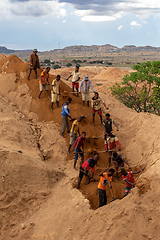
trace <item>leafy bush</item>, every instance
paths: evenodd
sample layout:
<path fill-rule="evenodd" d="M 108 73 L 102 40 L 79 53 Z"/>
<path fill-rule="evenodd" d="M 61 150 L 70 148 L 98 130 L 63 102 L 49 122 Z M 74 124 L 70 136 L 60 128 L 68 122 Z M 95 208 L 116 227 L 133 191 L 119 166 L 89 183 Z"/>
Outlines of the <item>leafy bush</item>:
<path fill-rule="evenodd" d="M 44 62 L 45 63 L 50 63 L 50 60 L 49 59 L 45 59 Z"/>
<path fill-rule="evenodd" d="M 66 66 L 69 67 L 73 65 L 71 63 L 67 63 Z"/>
<path fill-rule="evenodd" d="M 56 63 L 53 67 L 53 69 L 57 69 L 62 67 L 61 66 L 57 64 Z"/>
<path fill-rule="evenodd" d="M 152 62 L 148 61 L 140 64 L 133 65 L 133 70 L 135 70 L 135 72 L 131 72 L 130 75 L 125 75 L 123 79 L 122 80 L 122 84 L 117 83 L 110 88 L 113 96 L 116 96 L 124 105 L 137 111 L 138 112 L 143 112 L 141 111 L 153 113 L 160 115 L 160 61 L 154 61 Z"/>

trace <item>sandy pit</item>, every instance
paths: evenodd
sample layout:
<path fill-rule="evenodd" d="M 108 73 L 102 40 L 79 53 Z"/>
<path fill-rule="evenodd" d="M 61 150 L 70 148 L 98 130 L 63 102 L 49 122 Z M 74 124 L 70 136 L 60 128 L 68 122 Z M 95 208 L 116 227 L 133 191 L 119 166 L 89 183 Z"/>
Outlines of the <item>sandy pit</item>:
<path fill-rule="evenodd" d="M 107 111 L 103 107 L 103 115 L 109 112 L 119 127 L 118 133 L 113 126 L 113 131 L 118 138 L 122 146 L 121 154 L 130 164 L 133 171 L 141 169 L 147 162 L 147 166 L 130 195 L 123 199 L 125 185 L 122 181 L 120 172 L 118 181 L 113 176 L 113 193 L 116 200 L 111 203 L 112 197 L 109 188 L 106 189 L 108 200 L 108 204 L 98 210 L 98 194 L 97 187 L 99 179 L 99 174 L 108 164 L 108 155 L 104 152 L 99 154 L 100 158 L 96 167 L 94 181 L 86 186 L 86 178 L 83 179 L 80 190 L 77 190 L 78 171 L 73 170 L 73 161 L 74 157 L 73 150 L 68 154 L 69 135 L 65 133 L 66 138 L 62 139 L 60 135 L 61 127 L 61 107 L 67 98 L 60 96 L 60 110 L 55 107 L 52 113 L 50 109 L 50 103 L 44 91 L 39 101 L 37 98 L 39 91 L 38 79 L 34 79 L 34 73 L 32 73 L 30 81 L 27 80 L 29 65 L 13 55 L 9 57 L 3 57 L 0 61 L 0 81 L 1 85 L 0 92 L 0 154 L 1 158 L 0 179 L 0 239 L 14 239 L 18 240 L 25 239 L 69 240 L 90 239 L 104 239 L 114 240 L 118 238 L 136 240 L 157 239 L 160 234 L 159 225 L 159 218 L 160 210 L 159 206 L 160 194 L 159 181 L 160 155 L 159 151 L 160 147 L 160 120 L 158 116 L 146 113 L 137 113 L 126 107 L 110 95 L 108 88 L 114 80 L 120 81 L 126 72 L 115 68 L 100 69 L 94 68 L 82 68 L 82 75 L 88 74 L 93 80 L 94 86 L 109 107 Z M 86 131 L 87 135 L 85 146 L 85 159 L 92 157 L 95 151 L 104 151 L 103 131 L 98 114 L 96 115 L 95 126 L 92 126 L 92 117 L 85 118 L 80 125 L 80 131 Z M 64 95 L 70 96 L 73 100 L 70 105 L 71 117 L 76 118 L 80 115 L 88 115 L 93 112 L 91 108 L 83 107 L 81 98 L 65 93 L 71 91 L 71 82 L 61 81 L 61 90 Z M 65 78 L 74 69 L 62 69 L 51 72 L 50 83 L 59 72 Z M 97 86 L 95 81 L 102 81 L 103 85 Z M 38 70 L 38 78 L 42 71 Z M 92 138 L 99 137 L 97 140 Z M 80 164 L 79 159 L 77 166 Z"/>

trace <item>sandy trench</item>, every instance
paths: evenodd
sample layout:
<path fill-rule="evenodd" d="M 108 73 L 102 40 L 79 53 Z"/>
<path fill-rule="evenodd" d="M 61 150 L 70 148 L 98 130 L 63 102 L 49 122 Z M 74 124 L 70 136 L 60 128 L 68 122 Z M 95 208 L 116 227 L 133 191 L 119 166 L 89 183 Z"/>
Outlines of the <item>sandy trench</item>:
<path fill-rule="evenodd" d="M 122 223 L 127 224 L 128 229 L 137 229 L 137 231 L 123 232 L 125 238 L 130 235 L 130 239 L 135 239 L 136 235 L 140 239 L 156 239 L 158 232 L 156 220 L 160 209 L 155 210 L 156 204 L 152 205 L 152 200 L 155 199 L 158 203 L 159 189 L 154 189 L 154 183 L 160 180 L 157 171 L 159 156 L 158 128 L 159 118 L 151 114 L 138 114 L 126 108 L 108 94 L 104 94 L 106 86 L 97 87 L 103 98 L 109 106 L 110 113 L 121 129 L 119 132 L 114 131 L 121 143 L 122 147 L 122 154 L 130 164 L 133 170 L 137 170 L 147 162 L 151 169 L 140 178 L 136 188 L 130 196 L 123 200 L 116 200 L 115 202 L 104 207 L 111 216 L 117 219 L 109 224 L 109 218 L 105 216 L 109 225 L 106 229 L 99 224 L 104 225 L 103 210 L 95 210 L 96 216 L 90 214 L 89 203 L 92 209 L 98 208 L 98 199 L 97 186 L 99 178 L 98 175 L 108 163 L 107 153 L 100 154 L 100 159 L 97 165 L 95 175 L 96 182 L 86 185 L 85 180 L 82 183 L 80 191 L 84 197 L 74 188 L 78 173 L 72 171 L 73 159 L 73 153 L 66 155 L 69 138 L 68 134 L 65 142 L 59 135 L 61 123 L 60 113 L 62 109 L 54 109 L 53 113 L 50 112 L 50 102 L 44 92 L 40 101 L 36 100 L 39 91 L 38 86 L 38 81 L 34 79 L 34 73 L 29 83 L 26 74 L 28 66 L 15 56 L 3 58 L 0 62 L 1 70 L 0 80 L 2 85 L 1 92 L 1 118 L 3 129 L 2 133 L 1 158 L 2 165 L 1 172 L 1 193 L 0 206 L 1 214 L 0 224 L 2 231 L 0 235 L 2 239 L 8 239 L 12 238 L 19 239 L 91 239 L 93 228 L 93 222 L 99 230 L 95 233 L 97 239 L 103 238 L 107 233 L 108 239 L 115 239 L 115 233 L 118 232 L 121 240 L 121 224 L 116 223 L 118 219 L 123 218 Z M 104 150 L 103 138 L 94 141 L 91 137 L 101 135 L 103 132 L 98 116 L 96 116 L 96 126 L 92 128 L 92 119 L 88 118 L 83 121 L 79 130 L 87 132 L 87 139 L 85 149 L 89 149 Z M 60 217 L 57 229 L 60 229 L 60 225 L 61 219 L 66 218 L 70 207 L 66 208 L 70 202 L 67 198 L 70 194 L 78 205 L 74 206 L 73 212 L 62 230 L 61 238 L 58 231 L 51 231 L 52 227 L 50 216 L 56 223 L 57 216 L 52 213 L 51 209 L 53 198 L 55 202 L 55 207 L 59 207 L 55 211 Z M 80 115 L 78 114 L 87 115 L 93 111 L 83 106 L 81 100 L 72 95 L 68 95 L 73 98 L 73 102 L 70 107 L 72 116 L 76 118 Z M 120 178 L 118 183 L 113 178 L 113 191 L 116 198 L 121 199 L 123 195 L 125 186 Z M 142 228 L 138 227 L 135 222 L 131 223 L 129 219 L 135 212 L 134 208 L 139 210 L 139 202 L 141 202 L 141 215 L 138 214 Z M 59 194 L 59 187 L 62 188 L 60 207 L 56 198 L 55 200 L 53 189 Z M 145 212 L 145 203 L 149 206 L 148 213 L 150 212 L 149 220 L 144 221 L 143 217 L 147 216 L 147 212 Z M 62 82 L 62 92 L 66 91 L 70 91 L 70 87 Z M 48 214 L 44 219 L 48 223 L 45 227 L 41 216 L 41 212 Z M 80 205 L 85 212 L 76 213 L 76 209 Z M 77 228 L 73 221 L 79 221 L 78 227 L 74 233 L 71 233 L 73 228 Z M 108 204 L 111 200 L 111 195 L 107 188 Z M 147 226 L 151 222 L 153 227 L 152 233 Z M 61 97 L 60 106 L 66 100 Z M 23 157 L 17 150 L 23 149 Z M 153 192 L 157 192 L 155 198 L 151 198 Z M 120 212 L 114 211 L 113 206 L 117 209 L 121 208 Z M 84 159 L 86 159 L 93 154 L 86 154 Z M 65 183 L 67 191 L 66 196 L 64 187 Z M 92 218 L 92 224 L 87 220 Z M 80 234 L 83 227 L 84 234 Z M 55 76 L 51 76 L 50 83 L 54 77 Z M 63 197 L 67 203 L 62 202 Z M 113 231 L 111 226 L 115 226 Z M 84 228 L 83 221 L 86 223 Z M 116 218 L 118 213 L 120 217 Z M 32 217 L 35 221 L 31 221 Z M 60 210 L 62 206 L 62 213 Z M 77 220 L 75 216 L 77 213 Z M 130 203 L 132 203 L 132 209 Z"/>

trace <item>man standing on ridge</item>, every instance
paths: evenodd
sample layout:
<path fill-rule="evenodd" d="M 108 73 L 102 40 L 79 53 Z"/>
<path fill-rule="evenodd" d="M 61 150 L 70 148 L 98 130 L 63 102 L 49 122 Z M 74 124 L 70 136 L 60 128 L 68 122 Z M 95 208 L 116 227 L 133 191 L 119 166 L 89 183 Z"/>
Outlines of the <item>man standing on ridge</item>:
<path fill-rule="evenodd" d="M 59 107 L 59 103 L 60 87 L 60 80 L 61 76 L 59 74 L 55 77 L 57 78 L 52 81 L 51 90 L 51 112 L 53 109 L 53 103 L 55 103 L 56 101 L 57 107 L 58 109 Z"/>
<path fill-rule="evenodd" d="M 41 74 L 41 76 L 39 82 L 40 91 L 38 97 L 39 100 L 40 98 L 40 97 L 43 91 L 43 89 L 47 92 L 48 96 L 48 99 L 50 99 L 48 85 L 50 85 L 49 81 L 48 78 L 49 80 L 49 75 L 50 67 L 49 67 L 45 68 L 45 69 Z"/>
<path fill-rule="evenodd" d="M 30 75 L 32 70 L 36 71 L 35 72 L 35 77 L 37 80 L 37 68 L 40 68 L 39 58 L 37 54 L 38 50 L 37 52 L 37 49 L 33 49 L 33 53 L 30 55 L 29 60 L 30 65 L 28 77 L 28 80 L 30 80 Z"/>
<path fill-rule="evenodd" d="M 75 71 L 71 72 L 73 73 L 65 80 L 69 80 L 69 79 L 72 75 L 72 90 L 74 93 L 74 87 L 76 87 L 77 93 L 77 98 L 78 96 L 79 82 L 80 78 L 79 67 L 78 64 L 75 68 Z"/>
<path fill-rule="evenodd" d="M 89 108 L 90 93 L 89 94 L 90 85 L 94 93 L 95 91 L 91 81 L 87 75 L 86 75 L 82 81 L 81 82 L 79 88 L 79 92 L 81 92 L 81 87 L 82 89 L 82 95 L 83 107 L 86 100 L 87 101 L 87 105 Z"/>
<path fill-rule="evenodd" d="M 61 114 L 62 118 L 62 129 L 61 136 L 65 138 L 64 135 L 65 130 L 67 127 L 67 131 L 68 133 L 70 132 L 70 128 L 68 120 L 68 117 L 71 118 L 69 109 L 69 105 L 72 101 L 72 98 L 69 97 L 65 103 L 63 105 Z"/>

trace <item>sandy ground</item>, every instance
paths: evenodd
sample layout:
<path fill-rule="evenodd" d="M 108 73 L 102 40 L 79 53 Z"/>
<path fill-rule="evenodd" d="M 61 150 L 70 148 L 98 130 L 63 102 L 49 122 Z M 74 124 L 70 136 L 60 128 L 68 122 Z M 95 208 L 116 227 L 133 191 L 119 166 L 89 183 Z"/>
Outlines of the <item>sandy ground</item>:
<path fill-rule="evenodd" d="M 69 137 L 66 133 L 66 139 L 62 139 L 60 135 L 61 123 L 61 108 L 50 112 L 50 101 L 44 92 L 41 99 L 37 99 L 39 90 L 38 85 L 38 80 L 34 79 L 34 73 L 32 73 L 30 82 L 27 79 L 28 65 L 13 55 L 9 57 L 3 57 L 0 61 L 0 81 L 1 85 L 0 92 L 0 147 L 1 163 L 0 174 L 1 178 L 0 187 L 0 239 L 7 240 L 12 238 L 17 240 L 26 239 L 52 239 L 61 240 L 66 239 L 71 240 L 88 239 L 106 239 L 113 240 L 118 239 L 153 239 L 157 240 L 160 234 L 159 225 L 159 218 L 160 210 L 159 206 L 160 194 L 159 181 L 160 155 L 159 151 L 160 147 L 160 121 L 158 116 L 145 113 L 137 113 L 127 108 L 110 95 L 109 87 L 116 81 L 120 81 L 127 72 L 116 68 L 98 69 L 94 67 L 81 69 L 82 77 L 87 74 L 91 78 L 96 89 L 109 107 L 109 112 L 119 127 L 119 132 L 114 131 L 123 147 L 121 153 L 130 164 L 133 170 L 138 170 L 147 162 L 147 167 L 129 196 L 122 199 L 125 186 L 120 177 L 118 182 L 113 177 L 113 189 L 114 197 L 118 199 L 111 203 L 112 198 L 109 189 L 107 189 L 108 204 L 98 210 L 98 198 L 97 187 L 99 179 L 98 174 L 105 168 L 108 163 L 107 153 L 101 153 L 95 172 L 95 181 L 87 185 L 85 178 L 81 185 L 80 191 L 76 189 L 78 176 L 78 171 L 73 170 L 73 152 L 67 154 Z M 89 153 L 85 153 L 85 159 L 93 155 L 93 150 L 104 150 L 103 137 L 94 141 L 93 136 L 100 136 L 103 132 L 98 115 L 96 117 L 96 124 L 93 128 L 91 117 L 84 119 L 80 126 L 80 131 L 87 131 L 87 137 L 85 148 Z M 73 98 L 70 108 L 72 116 L 76 118 L 80 115 L 87 115 L 93 112 L 91 108 L 83 107 L 81 99 L 65 92 L 70 90 L 70 82 L 63 81 L 61 85 L 62 93 Z M 53 72 L 49 82 L 59 72 L 65 79 L 73 69 L 62 69 Z M 65 97 L 60 97 L 60 107 L 66 101 Z M 96 86 L 97 81 L 101 81 L 102 85 Z M 107 111 L 103 108 L 103 114 Z"/>

